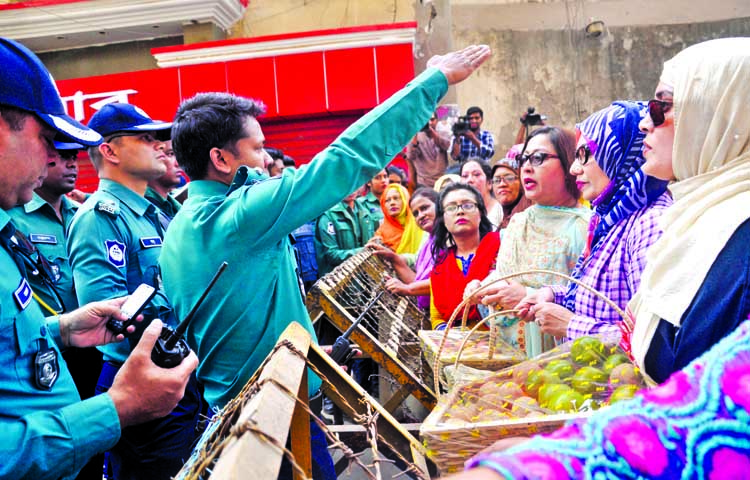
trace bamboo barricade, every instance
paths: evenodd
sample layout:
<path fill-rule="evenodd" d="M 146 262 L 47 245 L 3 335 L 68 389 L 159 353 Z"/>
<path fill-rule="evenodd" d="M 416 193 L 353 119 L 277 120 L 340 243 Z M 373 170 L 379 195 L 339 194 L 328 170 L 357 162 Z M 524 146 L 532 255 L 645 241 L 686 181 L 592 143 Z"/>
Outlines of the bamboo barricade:
<path fill-rule="evenodd" d="M 436 406 L 436 396 L 425 380 L 431 378 L 431 372 L 424 372 L 418 331 L 423 328 L 425 317 L 412 298 L 398 295 L 386 291 L 365 314 L 364 319 L 352 333 L 351 340 L 381 367 L 381 377 L 386 371 L 400 388 L 386 399 L 390 392 L 386 392 L 381 381 L 381 399 L 387 411 L 393 412 L 403 400 L 411 394 L 429 411 Z M 307 307 L 312 319 L 326 318 L 341 332 L 347 331 L 368 303 L 368 298 L 386 276 L 397 277 L 390 264 L 375 255 L 368 249 L 363 249 L 316 282 L 307 296 Z"/>
<path fill-rule="evenodd" d="M 358 385 L 315 344 L 306 330 L 293 321 L 282 335 L 273 350 L 239 394 L 214 416 L 191 456 L 175 478 L 179 480 L 218 480 L 256 478 L 260 480 L 277 478 L 283 456 L 288 459 L 293 469 L 295 480 L 309 479 L 312 475 L 312 459 L 310 449 L 310 420 L 316 422 L 325 432 L 331 450 L 340 452 L 351 468 L 359 468 L 366 479 L 381 480 L 381 464 L 395 462 L 405 475 L 418 479 L 429 479 L 428 466 L 435 466 L 425 458 L 423 446 Z M 373 456 L 372 464 L 365 465 L 357 454 L 337 438 L 332 427 L 327 426 L 309 407 L 307 380 L 308 369 L 321 378 L 323 385 L 322 389 L 344 412 L 365 429 Z M 286 448 L 288 439 L 291 445 L 290 449 Z"/>

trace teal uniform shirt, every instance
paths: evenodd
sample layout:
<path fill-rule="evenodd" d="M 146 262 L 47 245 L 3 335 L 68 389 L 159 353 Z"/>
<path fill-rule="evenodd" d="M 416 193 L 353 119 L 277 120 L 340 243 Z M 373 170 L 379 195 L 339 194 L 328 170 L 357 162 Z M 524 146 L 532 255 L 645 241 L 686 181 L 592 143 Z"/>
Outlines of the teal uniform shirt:
<path fill-rule="evenodd" d="M 447 89 L 446 77 L 436 69 L 428 69 L 401 91 L 354 123 L 310 163 L 297 169 L 288 168 L 279 176 L 241 187 L 226 196 L 227 185 L 214 181 L 194 180 L 189 185 L 189 197 L 170 225 L 160 257 L 165 290 L 180 318 L 191 309 L 222 262 L 226 260 L 229 265 L 187 328 L 186 340 L 201 360 L 197 373 L 205 388 L 205 398 L 212 407 L 222 407 L 237 395 L 273 348 L 285 328 L 293 321 L 299 322 L 316 338 L 301 295 L 295 271 L 295 259 L 288 237 L 295 228 L 320 215 L 379 172 L 427 121 Z M 319 389 L 320 380 L 310 375 L 309 392 Z"/>
<path fill-rule="evenodd" d="M 380 200 L 369 190 L 368 193 L 364 196 L 357 198 L 356 201 L 365 211 L 369 212 L 372 217 L 375 221 L 375 231 L 381 225 L 384 219 L 384 214 L 380 204 Z"/>
<path fill-rule="evenodd" d="M 322 214 L 316 223 L 315 242 L 316 256 L 320 276 L 326 274 L 362 249 L 366 243 L 374 234 L 374 222 L 369 212 L 354 202 L 354 209 L 350 209 L 343 201 Z"/>
<path fill-rule="evenodd" d="M 98 190 L 80 207 L 71 224 L 68 241 L 68 252 L 74 276 L 79 303 L 84 304 L 94 301 L 120 297 L 132 293 L 142 282 L 159 289 L 160 283 L 158 259 L 162 244 L 162 234 L 155 207 L 144 198 L 121 184 L 108 179 L 101 179 Z M 153 318 L 160 318 L 164 323 L 175 326 L 175 322 L 170 305 L 160 290 L 143 312 L 145 320 L 140 326 L 144 328 Z M 129 341 L 99 347 L 106 361 L 123 363 L 130 352 Z M 131 341 L 137 342 L 138 335 L 130 337 Z"/>
<path fill-rule="evenodd" d="M 25 235 L 29 240 L 48 261 L 53 270 L 56 294 L 52 291 L 50 286 L 39 281 L 37 277 L 29 277 L 29 282 L 36 293 L 46 304 L 60 313 L 64 311 L 71 311 L 79 307 L 75 291 L 72 271 L 69 264 L 66 246 L 66 232 L 78 207 L 75 203 L 63 196 L 61 200 L 61 209 L 62 221 L 57 215 L 52 206 L 35 193 L 31 201 L 25 205 L 13 208 L 9 212 L 17 229 Z M 61 300 L 64 305 L 64 310 L 59 304 Z"/>
<path fill-rule="evenodd" d="M 0 444 L 0 478 L 25 479 L 73 479 L 91 457 L 114 446 L 120 435 L 119 419 L 110 395 L 100 395 L 82 402 L 58 347 L 61 343 L 57 316 L 45 319 L 37 303 L 19 291 L 23 278 L 11 256 L 5 248 L 0 247 L 0 359 L 0 430 L 2 437 Z M 44 343 L 58 354 L 59 377 L 48 391 L 36 387 L 34 361 L 37 353 Z M 0 230 L 10 222 L 10 217 L 4 210 L 0 210 Z"/>
<path fill-rule="evenodd" d="M 174 218 L 174 217 L 181 207 L 181 205 L 175 198 L 170 195 L 164 198 L 157 192 L 150 187 L 147 187 L 144 197 L 159 209 L 170 219 Z"/>

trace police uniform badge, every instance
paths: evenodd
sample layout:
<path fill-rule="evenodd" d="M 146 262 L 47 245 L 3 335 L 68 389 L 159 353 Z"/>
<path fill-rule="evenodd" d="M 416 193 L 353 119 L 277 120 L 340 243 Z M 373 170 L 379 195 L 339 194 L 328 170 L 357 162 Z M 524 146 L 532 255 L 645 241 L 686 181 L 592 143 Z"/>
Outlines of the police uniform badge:
<path fill-rule="evenodd" d="M 124 243 L 114 240 L 105 240 L 105 247 L 107 254 L 107 260 L 114 266 L 118 268 L 124 267 L 126 263 L 125 255 L 126 247 Z"/>
<path fill-rule="evenodd" d="M 34 363 L 34 380 L 37 387 L 42 390 L 50 390 L 56 382 L 59 377 L 59 365 L 57 351 L 52 348 L 50 348 L 45 338 L 40 339 L 40 348 L 35 356 Z"/>
<path fill-rule="evenodd" d="M 328 222 L 326 232 L 330 235 L 335 235 L 336 231 L 333 223 L 332 222 Z"/>
<path fill-rule="evenodd" d="M 113 217 L 117 217 L 119 213 L 119 207 L 115 202 L 111 201 L 99 201 L 96 206 L 96 210 L 106 214 Z"/>
<path fill-rule="evenodd" d="M 26 278 L 22 278 L 17 288 L 13 294 L 17 304 L 21 310 L 24 310 L 29 304 L 33 296 L 32 290 Z"/>

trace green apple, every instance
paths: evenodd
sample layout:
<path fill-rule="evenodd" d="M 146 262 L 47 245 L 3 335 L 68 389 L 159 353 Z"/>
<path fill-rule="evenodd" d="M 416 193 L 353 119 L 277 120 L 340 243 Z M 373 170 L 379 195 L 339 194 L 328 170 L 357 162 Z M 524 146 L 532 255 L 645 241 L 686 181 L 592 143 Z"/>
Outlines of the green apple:
<path fill-rule="evenodd" d="M 589 394 L 599 391 L 603 391 L 607 387 L 608 375 L 601 370 L 590 366 L 585 366 L 576 371 L 571 380 L 571 386 L 580 393 Z"/>

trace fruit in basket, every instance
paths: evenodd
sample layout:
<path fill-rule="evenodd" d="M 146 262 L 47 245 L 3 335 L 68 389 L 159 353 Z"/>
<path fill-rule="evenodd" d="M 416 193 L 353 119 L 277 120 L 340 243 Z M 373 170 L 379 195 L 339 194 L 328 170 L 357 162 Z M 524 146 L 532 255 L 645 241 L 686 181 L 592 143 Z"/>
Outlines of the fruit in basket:
<path fill-rule="evenodd" d="M 619 365 L 629 363 L 629 359 L 625 354 L 619 353 L 615 353 L 610 355 L 604 363 L 603 368 L 606 374 L 610 374 L 613 369 Z"/>
<path fill-rule="evenodd" d="M 446 412 L 445 419 L 454 419 L 454 421 L 469 422 L 473 421 L 472 419 L 477 415 L 478 411 L 476 407 L 472 405 L 464 404 L 456 404 Z"/>
<path fill-rule="evenodd" d="M 513 416 L 518 418 L 530 416 L 534 416 L 544 413 L 540 410 L 538 402 L 534 398 L 526 396 L 521 396 L 514 400 L 511 409 L 511 413 Z"/>
<path fill-rule="evenodd" d="M 570 350 L 570 355 L 575 362 L 581 365 L 586 365 L 593 366 L 605 360 L 607 356 L 605 353 L 605 345 L 598 339 L 593 337 L 583 336 L 585 337 L 580 337 L 573 341 Z"/>
<path fill-rule="evenodd" d="M 534 397 L 538 397 L 539 391 L 542 386 L 550 384 L 561 384 L 562 380 L 555 374 L 544 370 L 535 370 L 530 372 L 524 384 L 524 389 L 527 394 Z"/>
<path fill-rule="evenodd" d="M 531 362 L 523 362 L 512 367 L 512 371 L 513 381 L 520 385 L 524 385 L 526 383 L 527 379 L 532 372 L 537 372 L 541 371 L 539 366 L 535 363 Z"/>
<path fill-rule="evenodd" d="M 609 375 L 609 385 L 613 388 L 623 385 L 641 385 L 641 380 L 638 369 L 632 364 L 626 363 L 616 366 Z"/>
<path fill-rule="evenodd" d="M 501 420 L 505 419 L 510 418 L 510 414 L 501 410 L 493 409 L 485 409 L 478 413 L 474 420 L 476 422 L 488 422 Z"/>
<path fill-rule="evenodd" d="M 612 393 L 609 398 L 609 403 L 613 404 L 619 401 L 631 399 L 639 389 L 638 385 L 629 384 L 618 386 Z"/>
<path fill-rule="evenodd" d="M 538 402 L 541 407 L 546 408 L 550 405 L 551 402 L 555 400 L 557 395 L 562 392 L 566 391 L 571 390 L 570 386 L 561 383 L 553 384 L 545 384 L 540 387 L 538 395 Z"/>
<path fill-rule="evenodd" d="M 544 368 L 545 371 L 558 377 L 559 379 L 564 380 L 574 375 L 575 370 L 573 364 L 566 360 L 559 359 L 555 359 L 550 361 Z"/>
<path fill-rule="evenodd" d="M 571 386 L 577 391 L 583 394 L 591 394 L 598 390 L 603 390 L 607 384 L 608 378 L 607 374 L 597 368 L 589 366 L 585 366 L 577 370 L 570 380 Z"/>
<path fill-rule="evenodd" d="M 561 412 L 578 411 L 584 402 L 584 398 L 582 394 L 572 389 L 568 389 L 566 390 L 562 390 L 552 395 L 551 399 L 548 403 L 548 408 L 556 412 Z"/>

